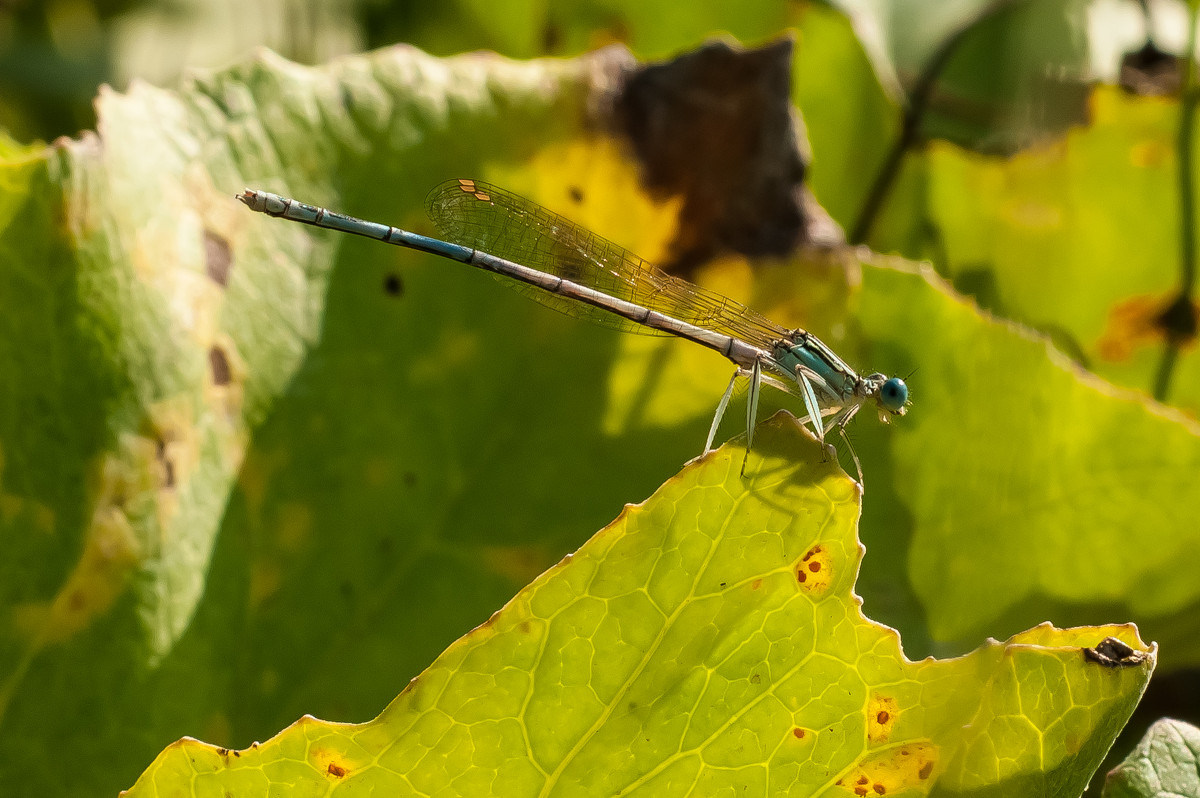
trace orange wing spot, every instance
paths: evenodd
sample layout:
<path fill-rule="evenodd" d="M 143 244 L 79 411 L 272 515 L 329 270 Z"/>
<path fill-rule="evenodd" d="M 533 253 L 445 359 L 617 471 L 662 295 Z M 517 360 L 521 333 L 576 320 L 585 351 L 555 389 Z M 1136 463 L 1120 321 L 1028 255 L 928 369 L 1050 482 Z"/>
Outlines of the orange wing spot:
<path fill-rule="evenodd" d="M 466 193 L 475 193 L 475 184 L 473 180 L 465 179 L 459 179 L 458 182 L 462 190 Z"/>
<path fill-rule="evenodd" d="M 345 768 L 335 763 L 330 763 L 327 769 L 328 774 L 337 778 L 343 778 L 346 776 L 347 772 Z"/>
<path fill-rule="evenodd" d="M 829 587 L 833 577 L 832 556 L 826 547 L 822 545 L 815 545 L 804 554 L 796 568 L 796 574 L 797 582 L 807 591 L 813 593 L 820 593 Z"/>
<path fill-rule="evenodd" d="M 876 693 L 872 695 L 867 708 L 868 718 L 868 739 L 870 743 L 875 744 L 886 742 L 891 735 L 898 712 L 898 706 L 895 698 Z"/>
<path fill-rule="evenodd" d="M 491 200 L 490 195 L 482 192 L 476 191 L 474 195 L 476 199 L 485 202 L 490 202 Z"/>

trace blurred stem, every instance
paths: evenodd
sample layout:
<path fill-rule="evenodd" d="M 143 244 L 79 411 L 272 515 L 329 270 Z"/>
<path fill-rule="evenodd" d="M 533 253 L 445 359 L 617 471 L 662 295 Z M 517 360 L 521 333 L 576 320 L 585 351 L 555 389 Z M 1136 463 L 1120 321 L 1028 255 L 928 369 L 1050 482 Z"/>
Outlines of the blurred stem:
<path fill-rule="evenodd" d="M 1195 335 L 1196 320 L 1192 295 L 1195 287 L 1196 265 L 1196 246 L 1194 156 L 1195 121 L 1198 96 L 1196 81 L 1196 0 L 1189 4 L 1189 31 L 1184 60 L 1177 147 L 1180 231 L 1180 286 L 1178 295 L 1158 319 L 1166 331 L 1163 353 L 1153 386 L 1153 397 L 1160 402 L 1166 401 L 1178 354 L 1178 348 L 1183 341 Z"/>
<path fill-rule="evenodd" d="M 877 175 L 861 209 L 850 235 L 850 244 L 865 243 L 900 171 L 904 157 L 908 151 L 920 143 L 922 122 L 935 86 L 960 43 L 979 24 L 997 14 L 1027 0 L 994 0 L 977 14 L 966 21 L 945 38 L 923 67 L 906 102 L 901 122 L 900 132 Z"/>
<path fill-rule="evenodd" d="M 1150 4 L 1149 0 L 1139 0 L 1138 4 L 1141 8 L 1145 32 L 1145 41 L 1147 46 L 1151 47 L 1155 47 L 1153 26 L 1153 16 L 1150 8 Z"/>

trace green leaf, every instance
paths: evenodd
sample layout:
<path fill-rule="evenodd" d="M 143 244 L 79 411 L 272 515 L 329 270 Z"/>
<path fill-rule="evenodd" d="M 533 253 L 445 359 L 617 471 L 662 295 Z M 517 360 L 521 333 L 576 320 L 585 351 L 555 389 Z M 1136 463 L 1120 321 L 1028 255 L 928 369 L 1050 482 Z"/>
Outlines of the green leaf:
<path fill-rule="evenodd" d="M 454 640 L 611 518 L 628 498 L 647 495 L 699 449 L 731 367 L 719 356 L 682 342 L 613 334 L 543 310 L 465 267 L 252 214 L 232 198 L 247 183 L 429 233 L 420 205 L 427 188 L 448 177 L 475 176 L 509 186 L 654 260 L 671 239 L 676 204 L 646 197 L 619 143 L 597 133 L 589 112 L 593 77 L 612 75 L 611 55 L 520 64 L 477 55 L 444 61 L 399 47 L 306 70 L 269 55 L 170 92 L 143 87 L 99 98 L 100 134 L 5 160 L 0 187 L 0 274 L 6 298 L 0 488 L 0 602 L 0 791 L 104 793 L 132 783 L 158 750 L 187 733 L 226 746 L 269 737 L 304 713 L 346 721 L 369 719 Z M 869 489 L 862 534 L 873 550 L 861 588 L 872 614 L 901 627 L 910 653 L 934 650 L 934 633 L 968 650 L 999 626 L 1011 633 L 1051 618 L 1096 623 L 1141 612 L 1187 646 L 1195 591 L 1168 567 L 1194 555 L 1196 526 L 1181 513 L 1195 487 L 1168 481 L 1196 470 L 1195 431 L 1066 370 L 1026 334 L 991 322 L 909 264 L 893 271 L 831 255 L 764 268 L 727 258 L 696 277 L 787 325 L 808 326 L 853 364 L 901 375 L 918 366 L 912 413 L 889 428 L 862 417 L 852 427 Z M 1103 458 L 1149 459 L 1163 451 L 1165 471 L 1119 472 L 1121 513 L 1074 516 L 1067 499 L 1109 497 Z M 1039 546 L 1037 567 L 1006 582 L 987 543 L 1018 557 Z M 1122 548 L 1133 520 L 1172 543 L 1167 552 Z M 1078 416 L 1076 449 L 1053 450 L 1058 404 Z M 1075 541 L 1099 569 L 1080 574 Z M 981 361 L 1002 367 L 988 378 L 974 372 Z M 68 769 L 59 762 L 66 748 L 80 752 Z M 734 409 L 723 434 L 742 431 Z"/>
<path fill-rule="evenodd" d="M 963 659 L 911 663 L 903 657 L 898 634 L 863 617 L 853 586 L 862 552 L 855 534 L 858 490 L 790 417 L 781 414 L 764 426 L 750 479 L 739 477 L 741 451 L 732 446 L 691 465 L 521 592 L 489 621 L 454 644 L 374 721 L 356 726 L 303 719 L 268 742 L 235 752 L 184 739 L 166 750 L 127 795 L 215 795 L 288 789 L 291 795 L 323 794 L 335 785 L 364 794 L 563 795 L 821 794 L 884 795 L 911 790 L 953 795 L 990 788 L 1007 795 L 1080 792 L 1143 692 L 1154 662 L 1131 627 L 1057 630 L 1045 625 L 1004 643 L 992 641 Z M 1136 647 L 1121 664 L 1100 664 L 1081 651 L 1112 634 Z"/>
<path fill-rule="evenodd" d="M 1162 719 L 1153 724 L 1135 749 L 1120 765 L 1108 774 L 1103 793 L 1104 798 L 1164 798 L 1168 796 L 1183 798 L 1197 798 L 1200 794 L 1200 730 L 1190 724 L 1170 719 Z"/>
<path fill-rule="evenodd" d="M 991 310 L 1047 332 L 1064 351 L 1107 380 L 1150 393 L 1165 338 L 1155 319 L 1177 294 L 1180 278 L 1179 208 L 1176 146 L 1180 104 L 1171 98 L 1131 96 L 1113 87 L 1100 86 L 1092 92 L 1090 125 L 1070 130 L 1064 137 L 1005 159 L 978 156 L 941 142 L 929 148 L 929 216 L 947 276 Z M 1168 401 L 1195 417 L 1200 411 L 1200 373 L 1195 346 L 1186 346 L 1176 365 Z"/>
<path fill-rule="evenodd" d="M 910 583 L 924 608 L 931 637 L 965 650 L 973 639 L 991 633 L 1012 633 L 1050 615 L 1058 622 L 1091 622 L 1115 613 L 1137 619 L 1142 632 L 1173 641 L 1172 655 L 1186 662 L 1199 652 L 1187 639 L 1195 629 L 1193 608 L 1200 600 L 1200 584 L 1177 564 L 1197 555 L 1200 537 L 1191 509 L 1200 503 L 1200 488 L 1191 476 L 1200 466 L 1200 431 L 1195 423 L 1132 392 L 1119 390 L 1073 366 L 1046 341 L 1008 323 L 982 317 L 976 308 L 956 297 L 930 269 L 896 263 L 897 268 L 866 270 L 857 314 L 869 340 L 887 341 L 885 352 L 873 359 L 920 366 L 912 381 L 912 407 L 890 434 L 891 473 L 870 472 L 868 490 L 881 478 L 894 480 L 895 500 L 872 493 L 864 524 L 867 545 L 888 536 L 875 528 L 896 515 L 910 519 L 911 538 L 902 539 Z M 861 425 L 858 432 L 877 434 L 872 425 Z"/>

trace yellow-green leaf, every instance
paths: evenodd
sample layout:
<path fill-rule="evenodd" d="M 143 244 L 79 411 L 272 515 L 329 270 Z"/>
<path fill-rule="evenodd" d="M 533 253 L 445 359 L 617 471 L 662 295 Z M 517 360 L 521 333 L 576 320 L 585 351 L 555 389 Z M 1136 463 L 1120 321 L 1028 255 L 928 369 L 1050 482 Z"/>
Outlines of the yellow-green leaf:
<path fill-rule="evenodd" d="M 488 622 L 456 642 L 373 721 L 353 726 L 304 718 L 268 742 L 235 752 L 186 739 L 166 749 L 129 794 L 213 796 L 287 789 L 292 796 L 322 795 L 336 786 L 348 794 L 546 796 L 739 794 L 820 795 L 967 794 L 989 787 L 998 795 L 1069 794 L 1080 792 L 1144 690 L 1155 660 L 1130 626 L 1059 630 L 1046 625 L 954 660 L 908 662 L 895 632 L 866 619 L 852 590 L 863 550 L 857 541 L 858 487 L 830 463 L 821 463 L 821 448 L 784 414 L 761 429 L 761 446 L 748 480 L 738 476 L 742 451 L 732 446 L 691 465 L 521 592 Z M 1093 650 L 1112 635 L 1121 661 Z"/>

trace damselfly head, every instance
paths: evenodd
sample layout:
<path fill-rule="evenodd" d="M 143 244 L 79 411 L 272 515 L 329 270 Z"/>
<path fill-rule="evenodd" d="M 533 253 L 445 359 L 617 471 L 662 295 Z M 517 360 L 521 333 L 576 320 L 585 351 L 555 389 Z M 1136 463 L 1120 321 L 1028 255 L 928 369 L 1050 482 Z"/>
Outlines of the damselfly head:
<path fill-rule="evenodd" d="M 881 374 L 875 374 L 870 378 L 881 382 L 878 388 L 877 399 L 881 409 L 895 415 L 904 415 L 906 411 L 906 406 L 908 399 L 908 389 L 905 382 L 897 377 L 887 378 Z"/>

